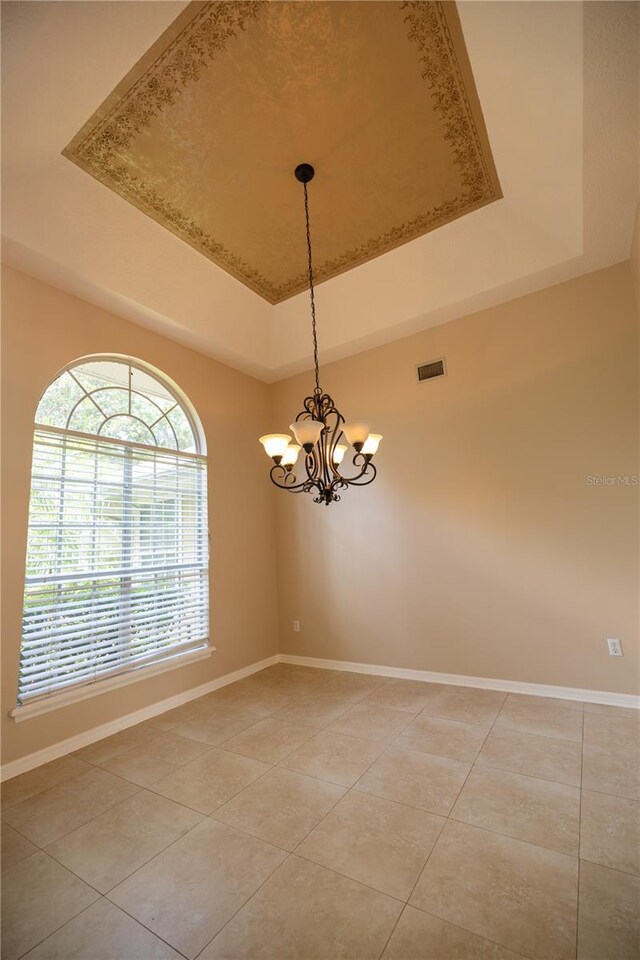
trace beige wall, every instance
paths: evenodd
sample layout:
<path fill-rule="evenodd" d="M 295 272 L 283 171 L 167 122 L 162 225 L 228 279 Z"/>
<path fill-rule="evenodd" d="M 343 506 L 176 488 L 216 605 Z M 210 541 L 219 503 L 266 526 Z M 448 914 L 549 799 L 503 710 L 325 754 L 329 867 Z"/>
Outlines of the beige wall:
<path fill-rule="evenodd" d="M 3 270 L 2 699 L 3 763 L 278 652 L 278 594 L 282 652 L 419 669 L 638 693 L 638 487 L 589 485 L 587 476 L 638 475 L 638 331 L 631 270 L 627 262 L 329 365 L 323 371 L 323 383 L 349 417 L 366 416 L 386 436 L 377 459 L 381 475 L 370 488 L 346 491 L 343 501 L 329 508 L 272 490 L 267 480 L 267 463 L 255 437 L 269 429 L 286 429 L 312 384 L 308 373 L 270 387 L 14 270 Z M 201 417 L 209 446 L 212 636 L 218 649 L 211 658 L 20 723 L 6 717 L 16 695 L 33 418 L 39 397 L 59 369 L 71 360 L 92 353 L 127 353 L 161 369 L 185 391 Z M 448 377 L 416 385 L 414 364 L 445 355 Z M 625 658 L 610 659 L 604 646 L 607 636 L 623 640 Z M 274 544 L 274 502 L 277 522 L 278 590 Z M 292 619 L 301 620 L 301 634 L 292 633 Z"/>
<path fill-rule="evenodd" d="M 346 492 L 341 503 L 326 508 L 307 497 L 276 494 L 282 652 L 393 666 L 632 693 L 638 693 L 638 487 L 589 485 L 587 476 L 638 475 L 638 328 L 630 266 L 624 263 L 498 306 L 327 366 L 322 373 L 323 384 L 349 418 L 366 417 L 385 437 L 378 457 L 379 477 L 371 487 Z M 273 430 L 286 429 L 312 385 L 308 373 L 276 384 Z M 448 376 L 418 386 L 414 364 L 445 356 Z M 626 656 L 618 660 L 607 655 L 606 637 L 621 638 Z M 301 620 L 301 633 L 292 633 L 292 619 Z"/>
<path fill-rule="evenodd" d="M 272 496 L 256 437 L 268 428 L 268 387 L 255 380 L 16 271 L 3 270 L 2 400 L 3 412 L 2 462 L 3 604 L 2 657 L 2 738 L 4 763 L 278 652 Z M 142 359 L 163 371 L 183 389 L 199 413 L 205 431 L 209 455 L 209 503 L 212 544 L 211 581 L 211 637 L 218 650 L 211 658 L 20 723 L 8 719 L 7 712 L 16 701 L 33 421 L 39 397 L 60 368 L 72 360 L 92 353 L 119 353 Z"/>

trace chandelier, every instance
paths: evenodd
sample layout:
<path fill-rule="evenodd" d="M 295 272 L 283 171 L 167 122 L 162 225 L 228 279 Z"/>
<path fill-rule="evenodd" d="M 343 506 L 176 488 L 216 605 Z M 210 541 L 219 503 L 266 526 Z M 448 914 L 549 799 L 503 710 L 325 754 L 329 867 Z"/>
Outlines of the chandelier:
<path fill-rule="evenodd" d="M 320 386 L 308 196 L 307 185 L 315 175 L 314 167 L 304 162 L 295 168 L 295 177 L 303 185 L 307 248 L 315 381 L 314 393 L 303 401 L 303 409 L 290 426 L 296 442 L 287 434 L 269 434 L 258 439 L 274 463 L 270 471 L 271 481 L 281 489 L 296 493 L 304 492 L 313 494 L 314 502 L 328 504 L 341 499 L 339 492 L 350 486 L 362 486 L 373 482 L 377 472 L 372 459 L 383 436 L 370 432 L 369 424 L 357 421 L 347 423 L 329 394 L 323 393 Z M 347 444 L 351 445 L 353 452 L 351 459 L 355 472 L 353 476 L 346 476 L 341 471 L 349 448 Z M 303 466 L 298 468 L 300 479 L 295 471 L 301 449 L 304 451 Z"/>

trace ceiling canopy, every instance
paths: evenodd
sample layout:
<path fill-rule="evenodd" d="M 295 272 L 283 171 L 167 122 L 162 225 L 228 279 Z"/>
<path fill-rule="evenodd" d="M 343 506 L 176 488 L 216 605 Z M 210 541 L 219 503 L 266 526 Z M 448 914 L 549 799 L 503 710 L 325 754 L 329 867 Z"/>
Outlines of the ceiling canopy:
<path fill-rule="evenodd" d="M 498 199 L 501 192 L 454 2 L 240 2 L 191 2 L 135 65 L 64 150 L 67 157 L 274 305 L 307 287 L 300 191 L 292 175 L 297 162 L 308 161 L 317 169 L 311 197 L 317 280 L 326 280 Z"/>

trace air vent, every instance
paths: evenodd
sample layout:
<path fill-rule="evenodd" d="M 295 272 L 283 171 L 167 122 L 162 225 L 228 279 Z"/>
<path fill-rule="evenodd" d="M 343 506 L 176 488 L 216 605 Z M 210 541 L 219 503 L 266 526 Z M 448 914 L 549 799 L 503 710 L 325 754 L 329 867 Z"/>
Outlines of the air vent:
<path fill-rule="evenodd" d="M 445 360 L 442 358 L 422 364 L 417 366 L 417 376 L 418 382 L 422 382 L 445 375 L 446 371 Z"/>

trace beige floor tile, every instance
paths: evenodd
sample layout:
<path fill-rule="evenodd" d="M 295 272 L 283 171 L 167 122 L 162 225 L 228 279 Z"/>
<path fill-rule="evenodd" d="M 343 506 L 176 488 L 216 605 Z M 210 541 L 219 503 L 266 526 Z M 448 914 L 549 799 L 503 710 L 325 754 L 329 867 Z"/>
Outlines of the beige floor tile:
<path fill-rule="evenodd" d="M 261 679 L 258 674 L 224 688 L 230 698 L 250 699 L 255 705 L 255 712 L 260 712 L 277 710 L 301 695 L 318 684 L 308 680 L 292 677 L 269 680 Z M 214 702 L 219 691 L 214 691 L 210 696 Z"/>
<path fill-rule="evenodd" d="M 259 674 L 253 680 L 256 689 L 289 695 L 297 699 L 313 697 L 316 691 L 320 690 L 327 681 L 325 677 L 319 677 L 313 674 L 309 675 L 301 674 L 278 678 L 265 678 Z"/>
<path fill-rule="evenodd" d="M 312 694 L 307 697 L 298 697 L 291 701 L 291 706 L 300 704 L 306 700 L 311 700 L 315 703 L 325 702 L 333 705 L 337 702 L 342 703 L 347 705 L 347 709 L 351 708 L 358 701 L 351 699 L 347 696 L 339 696 L 332 692 L 328 683 L 326 682 L 313 690 Z"/>
<path fill-rule="evenodd" d="M 278 663 L 264 669 L 253 675 L 257 679 L 264 679 L 268 680 L 274 679 L 305 678 L 315 680 L 319 683 L 335 677 L 335 672 L 331 670 L 303 665 L 283 663 Z"/>
<path fill-rule="evenodd" d="M 512 701 L 504 706 L 496 721 L 493 733 L 507 729 L 577 742 L 581 742 L 582 736 L 583 712 L 566 708 L 566 707 L 544 702 L 538 703 L 529 698 L 518 701 Z"/>
<path fill-rule="evenodd" d="M 448 815 L 469 772 L 471 764 L 451 759 L 418 752 L 397 745 L 392 747 L 377 760 L 356 784 L 356 790 L 408 804 L 444 817 Z"/>
<path fill-rule="evenodd" d="M 2 812 L 3 819 L 39 846 L 44 846 L 75 829 L 136 792 L 140 788 L 101 769 L 89 768 L 86 772 L 19 803 Z"/>
<path fill-rule="evenodd" d="M 201 716 L 206 712 L 208 705 L 203 702 L 203 698 L 197 698 L 165 712 L 139 725 L 153 731 L 163 732 L 167 732 L 171 731 L 180 724 L 189 722 Z"/>
<path fill-rule="evenodd" d="M 195 956 L 204 946 L 200 960 L 323 960 L 377 958 L 418 875 L 416 891 L 388 943 L 383 960 L 545 960 L 572 959 L 571 937 L 575 934 L 577 790 L 583 765 L 579 960 L 640 960 L 640 714 L 623 708 L 420 683 L 281 664 L 191 702 L 3 784 L 2 823 L 5 943 L 2 960 L 13 960 L 29 949 L 28 960 L 149 960 Z M 106 892 L 121 908 L 101 900 L 91 887 Z M 452 816 L 432 851 L 442 818 Z M 297 851 L 286 861 L 280 846 Z M 51 845 L 42 853 L 33 844 Z"/>
<path fill-rule="evenodd" d="M 617 870 L 640 875 L 640 802 L 632 800 L 584 790 L 582 797 L 580 841 L 580 855 L 582 859 L 592 861 Z"/>
<path fill-rule="evenodd" d="M 295 682 L 296 678 L 295 674 L 282 675 L 278 677 L 261 672 L 253 674 L 223 688 L 238 693 L 265 691 L 269 690 L 278 691 Z"/>
<path fill-rule="evenodd" d="M 581 778 L 582 750 L 580 743 L 506 728 L 498 730 L 494 728 L 489 734 L 477 758 L 478 764 L 568 784 L 574 786 L 580 786 Z"/>
<path fill-rule="evenodd" d="M 622 718 L 606 714 L 586 713 L 584 719 L 584 741 L 585 745 L 600 747 L 615 752 L 621 749 L 629 748 L 640 752 L 640 715 L 634 718 Z"/>
<path fill-rule="evenodd" d="M 487 728 L 481 725 L 443 719 L 422 714 L 418 717 L 406 728 L 398 742 L 419 751 L 465 761 L 474 761 L 487 735 Z"/>
<path fill-rule="evenodd" d="M 245 756 L 260 760 L 267 763 L 276 763 L 283 759 L 302 743 L 309 739 L 316 733 L 316 729 L 298 724 L 287 723 L 270 718 L 266 718 L 255 725 L 224 743 L 224 749 Z"/>
<path fill-rule="evenodd" d="M 339 960 L 377 960 L 401 910 L 401 903 L 389 897 L 310 862 L 291 856 L 270 878 L 205 950 L 199 960 Z"/>
<path fill-rule="evenodd" d="M 377 705 L 389 707 L 393 709 L 406 711 L 412 714 L 417 714 L 444 688 L 439 684 L 391 678 L 387 680 L 366 697 L 363 702 L 369 705 Z"/>
<path fill-rule="evenodd" d="M 585 703 L 584 708 L 585 713 L 590 713 L 610 716 L 614 718 L 631 719 L 638 722 L 640 716 L 637 708 L 628 708 L 602 704 L 592 703 Z"/>
<path fill-rule="evenodd" d="M 383 752 L 384 744 L 349 736 L 321 731 L 280 762 L 280 766 L 350 788 L 359 778 Z"/>
<path fill-rule="evenodd" d="M 231 707 L 237 710 L 253 713 L 260 717 L 269 716 L 290 702 L 295 698 L 292 690 L 277 690 L 261 689 L 256 685 L 246 685 L 246 681 L 241 681 L 236 684 L 231 684 L 216 691 L 203 698 L 215 705 Z"/>
<path fill-rule="evenodd" d="M 635 746 L 614 748 L 584 744 L 583 751 L 582 784 L 583 788 L 631 799 L 640 799 L 640 751 Z"/>
<path fill-rule="evenodd" d="M 637 960 L 640 955 L 640 878 L 585 861 L 581 861 L 580 868 L 579 922 L 578 935 L 578 960 Z"/>
<path fill-rule="evenodd" d="M 436 716 L 446 719 L 489 726 L 493 723 L 503 704 L 506 694 L 497 691 L 465 687 L 450 686 L 445 688 L 425 706 L 424 714 L 431 716 Z"/>
<path fill-rule="evenodd" d="M 322 686 L 323 695 L 333 698 L 355 702 L 360 701 L 385 682 L 385 678 L 369 675 L 345 672 L 340 672 Z"/>
<path fill-rule="evenodd" d="M 82 912 L 26 955 L 25 960 L 126 960 L 181 960 L 180 955 L 169 946 L 106 899 L 101 899 Z"/>
<path fill-rule="evenodd" d="M 274 768 L 214 812 L 213 816 L 227 824 L 287 850 L 293 850 L 331 809 L 344 794 L 343 787 L 282 768 Z"/>
<path fill-rule="evenodd" d="M 411 906 L 407 905 L 391 937 L 381 960 L 522 960 L 517 955 L 487 940 L 458 927 L 431 916 Z"/>
<path fill-rule="evenodd" d="M 3 872 L 39 849 L 29 840 L 16 831 L 12 826 L 2 822 L 1 829 L 1 857 L 0 855 L 1 868 Z"/>
<path fill-rule="evenodd" d="M 308 671 L 302 673 L 299 669 L 291 668 L 287 670 L 277 670 L 278 665 L 273 665 L 275 666 L 255 673 L 241 681 L 245 688 L 260 686 L 264 689 L 282 689 L 288 685 L 298 682 L 315 683 L 317 685 L 320 681 Z"/>
<path fill-rule="evenodd" d="M 18 863 L 4 873 L 2 888 L 2 960 L 16 960 L 97 899 L 100 895 L 43 852 L 39 851 Z"/>
<path fill-rule="evenodd" d="M 144 723 L 130 727 L 111 736 L 98 741 L 76 752 L 75 756 L 89 763 L 98 765 L 136 746 L 150 742 L 160 732 Z"/>
<path fill-rule="evenodd" d="M 134 783 L 140 786 L 149 786 L 210 749 L 208 744 L 176 735 L 170 732 L 161 732 L 158 737 L 146 744 L 135 747 L 101 764 L 102 768 Z"/>
<path fill-rule="evenodd" d="M 345 713 L 329 725 L 326 729 L 331 732 L 379 741 L 385 743 L 390 743 L 406 728 L 412 717 L 405 711 L 395 710 L 388 707 L 374 705 L 370 706 L 365 702 L 354 705 Z"/>
<path fill-rule="evenodd" d="M 335 674 L 329 670 L 313 670 L 312 674 L 301 674 L 288 683 L 289 688 L 293 688 L 297 696 L 306 697 L 313 697 L 316 693 L 321 691 L 330 680 L 335 679 Z"/>
<path fill-rule="evenodd" d="M 111 892 L 109 898 L 187 957 L 193 959 L 286 857 L 284 851 L 210 819 L 205 819 L 187 834 L 167 848 Z"/>
<path fill-rule="evenodd" d="M 57 759 L 35 769 L 3 782 L 1 787 L 2 805 L 3 810 L 11 806 L 72 778 L 90 769 L 89 764 L 72 755 Z"/>
<path fill-rule="evenodd" d="M 442 818 L 411 807 L 373 796 L 349 792 L 334 808 L 298 848 L 297 854 L 399 899 L 407 900 L 445 822 Z"/>
<path fill-rule="evenodd" d="M 260 761 L 217 749 L 213 749 L 154 784 L 153 791 L 159 794 L 207 815 L 237 794 L 269 769 L 269 765 Z"/>
<path fill-rule="evenodd" d="M 175 735 L 194 740 L 210 746 L 217 746 L 259 722 L 259 716 L 249 711 L 223 707 L 216 707 L 210 706 L 207 710 L 194 718 L 173 728 L 171 732 Z"/>
<path fill-rule="evenodd" d="M 324 682 L 335 678 L 338 673 L 339 672 L 328 668 L 322 668 L 311 666 L 292 664 L 281 664 L 281 666 L 293 668 L 298 673 L 303 676 L 314 676 L 318 677 Z"/>
<path fill-rule="evenodd" d="M 577 860 L 563 854 L 461 823 L 448 821 L 410 899 L 413 905 L 534 960 L 571 960 L 575 955 L 577 888 Z"/>
<path fill-rule="evenodd" d="M 221 698 L 227 697 L 231 699 L 249 692 L 256 692 L 259 685 L 255 682 L 259 674 L 254 674 L 229 684 L 227 684 L 207 694 L 200 699 L 204 702 L 218 703 Z"/>
<path fill-rule="evenodd" d="M 572 786 L 486 767 L 474 766 L 451 812 L 452 818 L 570 855 L 578 856 L 580 808 L 580 790 Z"/>
<path fill-rule="evenodd" d="M 298 670 L 310 671 L 315 668 L 309 667 L 305 667 L 294 664 L 279 662 L 266 667 L 252 675 L 258 677 L 278 677 L 294 675 Z"/>
<path fill-rule="evenodd" d="M 302 700 L 295 701 L 279 710 L 273 715 L 273 719 L 294 723 L 298 723 L 319 729 L 323 728 L 351 708 L 352 703 L 348 701 L 337 700 L 332 698 L 310 699 L 303 698 Z"/>
<path fill-rule="evenodd" d="M 548 706 L 571 710 L 575 712 L 582 713 L 585 706 L 584 702 L 570 699 L 545 697 L 534 695 L 528 695 L 511 693 L 507 695 L 505 706 L 512 704 L 529 704 L 537 708 L 542 708 Z"/>
<path fill-rule="evenodd" d="M 50 845 L 47 852 L 78 876 L 102 893 L 106 893 L 171 843 L 192 828 L 202 819 L 201 815 L 167 799 L 146 791 L 141 791 L 95 819 Z"/>

